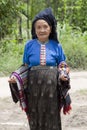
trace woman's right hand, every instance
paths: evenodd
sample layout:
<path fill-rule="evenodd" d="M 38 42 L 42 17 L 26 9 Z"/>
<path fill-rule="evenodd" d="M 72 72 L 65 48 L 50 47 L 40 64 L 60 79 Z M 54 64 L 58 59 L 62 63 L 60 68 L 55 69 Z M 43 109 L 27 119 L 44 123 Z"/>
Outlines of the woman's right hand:
<path fill-rule="evenodd" d="M 16 83 L 16 78 L 13 76 L 9 78 L 8 81 L 10 83 Z"/>

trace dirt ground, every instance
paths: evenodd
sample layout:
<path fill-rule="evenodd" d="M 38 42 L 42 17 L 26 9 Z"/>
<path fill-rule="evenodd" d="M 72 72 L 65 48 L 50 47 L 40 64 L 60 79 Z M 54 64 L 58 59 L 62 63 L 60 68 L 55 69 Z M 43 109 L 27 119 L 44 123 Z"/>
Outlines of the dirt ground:
<path fill-rule="evenodd" d="M 63 114 L 61 111 L 62 125 L 63 130 L 87 130 L 87 72 L 71 72 L 71 76 L 70 74 L 71 80 L 71 88 L 70 93 L 72 101 L 72 110 L 70 114 L 68 115 L 63 115 Z M 0 130 L 29 130 L 29 127 L 26 115 L 25 114 L 21 109 L 18 102 L 16 105 L 12 100 L 10 93 L 10 92 L 7 80 L 8 80 L 8 77 L 3 77 L 1 78 L 0 79 Z"/>

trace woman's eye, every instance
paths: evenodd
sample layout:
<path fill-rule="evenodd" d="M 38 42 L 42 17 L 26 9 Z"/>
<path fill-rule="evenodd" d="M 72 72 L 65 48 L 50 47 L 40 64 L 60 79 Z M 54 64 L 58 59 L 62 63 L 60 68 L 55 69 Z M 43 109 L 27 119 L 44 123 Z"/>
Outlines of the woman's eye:
<path fill-rule="evenodd" d="M 49 27 L 45 25 L 44 26 L 45 29 Z"/>
<path fill-rule="evenodd" d="M 40 29 L 42 27 L 38 26 L 37 29 Z"/>

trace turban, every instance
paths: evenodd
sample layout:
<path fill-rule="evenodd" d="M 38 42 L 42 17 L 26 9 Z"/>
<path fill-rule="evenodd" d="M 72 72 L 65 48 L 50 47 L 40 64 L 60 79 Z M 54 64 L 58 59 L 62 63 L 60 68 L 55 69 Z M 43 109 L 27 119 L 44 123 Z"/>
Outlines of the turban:
<path fill-rule="evenodd" d="M 56 29 L 57 25 L 56 19 L 55 18 L 52 12 L 51 8 L 46 8 L 46 9 L 38 13 L 35 17 L 32 23 L 32 30 L 31 28 L 32 39 L 33 39 L 37 38 L 35 30 L 35 22 L 38 20 L 42 19 L 46 21 L 49 25 L 50 26 L 52 27 L 51 33 L 49 37 L 49 39 L 52 39 L 57 41 L 58 42 Z"/>

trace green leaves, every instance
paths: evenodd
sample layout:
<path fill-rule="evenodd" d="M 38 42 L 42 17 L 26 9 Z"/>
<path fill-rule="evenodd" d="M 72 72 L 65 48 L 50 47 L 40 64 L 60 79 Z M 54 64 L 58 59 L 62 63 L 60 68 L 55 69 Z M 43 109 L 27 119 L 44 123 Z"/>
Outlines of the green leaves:
<path fill-rule="evenodd" d="M 56 18 L 57 18 L 58 22 L 62 23 L 60 24 L 66 23 L 70 23 L 68 24 L 74 27 L 80 27 L 83 32 L 87 30 L 87 0 L 78 0 L 80 1 L 72 0 L 73 1 L 69 0 L 38 0 L 40 1 L 32 0 L 20 0 L 22 1 L 16 0 L 0 0 L 0 37 L 2 37 L 2 38 L 9 34 L 11 34 L 12 30 L 12 27 L 14 24 L 16 28 L 17 24 L 18 17 L 20 17 L 24 20 L 22 22 L 26 21 L 28 30 L 31 28 L 31 22 L 35 15 L 40 11 L 47 7 L 52 7 L 54 13 Z M 29 22 L 30 26 L 28 24 Z"/>
<path fill-rule="evenodd" d="M 67 62 L 72 69 L 87 69 L 87 32 L 82 33 L 80 29 L 78 28 L 74 29 L 70 26 L 68 25 L 70 24 L 64 24 L 64 25 L 61 29 L 60 27 L 60 32 L 61 32 L 59 36 L 59 40 L 62 44 L 64 50 L 67 58 Z"/>

